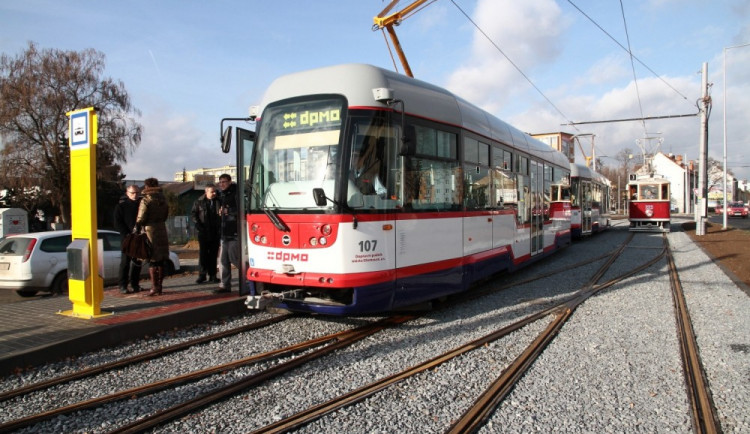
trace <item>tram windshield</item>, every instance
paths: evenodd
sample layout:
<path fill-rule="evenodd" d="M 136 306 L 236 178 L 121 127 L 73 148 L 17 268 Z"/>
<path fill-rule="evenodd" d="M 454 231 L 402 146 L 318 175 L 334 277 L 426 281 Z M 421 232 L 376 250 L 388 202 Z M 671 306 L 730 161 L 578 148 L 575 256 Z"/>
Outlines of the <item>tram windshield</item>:
<path fill-rule="evenodd" d="M 570 188 L 568 185 L 558 184 L 551 184 L 551 201 L 555 202 L 562 201 L 570 201 Z"/>
<path fill-rule="evenodd" d="M 390 116 L 381 111 L 358 110 L 346 116 L 345 100 L 335 97 L 313 100 L 292 100 L 269 106 L 264 111 L 255 146 L 252 172 L 252 182 L 247 183 L 253 195 L 249 200 L 248 211 L 265 210 L 304 210 L 319 211 L 340 205 L 344 210 L 384 210 L 400 208 L 402 203 L 401 163 L 403 158 L 399 154 L 401 132 L 400 125 L 391 125 Z M 322 188 L 329 201 L 324 205 L 316 205 L 313 193 L 314 188 Z"/>
<path fill-rule="evenodd" d="M 316 205 L 312 192 L 314 188 L 323 188 L 327 197 L 333 198 L 340 161 L 340 147 L 344 109 L 344 101 L 340 97 L 303 101 L 297 100 L 269 107 L 264 111 L 256 145 L 251 185 L 253 196 L 249 204 L 250 211 L 269 208 L 278 209 L 298 209 L 320 208 Z"/>

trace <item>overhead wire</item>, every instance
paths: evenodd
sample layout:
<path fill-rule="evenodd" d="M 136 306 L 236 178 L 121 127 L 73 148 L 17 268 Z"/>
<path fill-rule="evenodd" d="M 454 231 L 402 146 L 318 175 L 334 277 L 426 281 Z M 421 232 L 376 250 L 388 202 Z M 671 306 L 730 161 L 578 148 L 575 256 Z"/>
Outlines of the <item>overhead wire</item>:
<path fill-rule="evenodd" d="M 631 67 L 633 75 L 634 83 L 641 117 L 641 121 L 644 131 L 644 136 L 648 136 L 646 125 L 643 112 L 642 101 L 640 95 L 637 77 L 634 63 L 632 49 L 630 41 L 628 28 L 626 19 L 624 11 L 624 6 L 622 0 L 620 0 L 621 11 L 625 33 L 628 47 L 628 52 L 630 59 Z"/>
<path fill-rule="evenodd" d="M 687 97 L 674 87 L 647 65 L 636 56 L 627 48 L 623 45 L 592 18 L 588 15 L 582 10 L 571 0 L 567 0 L 570 4 L 599 29 L 613 41 L 624 50 L 630 54 L 632 58 L 638 62 L 656 77 L 676 93 L 682 97 L 686 101 L 690 101 Z"/>
<path fill-rule="evenodd" d="M 575 129 L 579 131 L 577 127 L 574 126 L 572 122 L 541 90 L 521 69 L 488 35 L 454 0 L 450 0 L 454 5 L 465 17 L 496 49 L 502 56 L 504 56 L 517 71 L 560 115 Z"/>

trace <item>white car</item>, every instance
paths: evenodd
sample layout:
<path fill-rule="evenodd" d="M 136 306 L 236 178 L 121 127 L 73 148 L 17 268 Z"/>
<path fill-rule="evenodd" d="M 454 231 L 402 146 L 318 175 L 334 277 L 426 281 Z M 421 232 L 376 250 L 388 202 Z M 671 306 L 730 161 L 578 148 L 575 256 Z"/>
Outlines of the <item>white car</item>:
<path fill-rule="evenodd" d="M 12 289 L 24 297 L 31 297 L 42 291 L 60 294 L 67 292 L 68 287 L 67 266 L 67 248 L 71 241 L 71 230 L 62 230 L 14 235 L 0 238 L 0 289 Z M 102 242 L 100 272 L 105 284 L 117 284 L 121 254 L 121 235 L 117 232 L 109 230 L 98 230 L 98 237 Z M 169 276 L 180 269 L 178 254 L 170 251 L 170 259 L 165 266 L 165 273 Z M 141 274 L 147 274 L 148 267 L 144 265 Z"/>

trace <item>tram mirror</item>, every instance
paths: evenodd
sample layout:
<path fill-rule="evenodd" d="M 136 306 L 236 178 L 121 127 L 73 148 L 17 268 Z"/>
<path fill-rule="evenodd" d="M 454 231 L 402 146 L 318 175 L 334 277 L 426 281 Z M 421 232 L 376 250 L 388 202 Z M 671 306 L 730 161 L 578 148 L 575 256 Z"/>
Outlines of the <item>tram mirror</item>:
<path fill-rule="evenodd" d="M 327 200 L 325 194 L 324 189 L 320 188 L 314 188 L 313 191 L 313 195 L 315 202 L 317 206 L 326 206 L 327 202 Z"/>
<path fill-rule="evenodd" d="M 416 151 L 416 131 L 413 125 L 409 125 L 404 127 L 404 133 L 401 139 L 401 145 L 399 155 L 402 156 L 411 156 L 415 155 Z"/>
<path fill-rule="evenodd" d="M 222 135 L 222 143 L 221 148 L 222 152 L 227 153 L 230 151 L 232 137 L 231 126 L 225 129 L 223 134 Z"/>

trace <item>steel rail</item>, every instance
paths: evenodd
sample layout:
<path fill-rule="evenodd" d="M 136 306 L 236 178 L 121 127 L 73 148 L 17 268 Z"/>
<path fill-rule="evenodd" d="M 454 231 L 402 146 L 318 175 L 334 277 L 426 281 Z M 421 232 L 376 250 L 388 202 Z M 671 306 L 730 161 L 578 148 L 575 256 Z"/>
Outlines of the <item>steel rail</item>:
<path fill-rule="evenodd" d="M 602 278 L 606 272 L 634 238 L 633 232 L 625 241 L 583 286 L 579 295 L 564 302 L 565 308 L 561 307 L 554 320 L 501 374 L 480 396 L 474 403 L 446 432 L 451 434 L 460 433 L 472 433 L 477 431 L 491 415 L 495 409 L 509 393 L 559 331 L 578 306 L 598 291 L 595 287 L 596 282 Z"/>
<path fill-rule="evenodd" d="M 234 395 L 251 387 L 288 372 L 304 364 L 340 349 L 351 345 L 381 331 L 386 328 L 410 321 L 418 316 L 412 315 L 403 315 L 395 317 L 386 318 L 375 323 L 358 328 L 355 332 L 325 347 L 293 359 L 258 373 L 245 376 L 239 380 L 198 396 L 192 399 L 161 411 L 115 430 L 110 433 L 138 433 L 184 415 L 188 413 Z"/>
<path fill-rule="evenodd" d="M 19 388 L 0 393 L 0 402 L 22 395 L 72 381 L 84 378 L 158 357 L 182 350 L 194 346 L 260 328 L 286 320 L 293 315 L 285 314 L 276 317 L 206 336 L 150 351 L 130 357 L 85 369 L 69 374 L 43 381 Z"/>
<path fill-rule="evenodd" d="M 438 366 L 452 359 L 503 337 L 523 327 L 549 315 L 555 307 L 539 312 L 493 332 L 405 370 L 363 386 L 350 392 L 271 424 L 252 432 L 253 434 L 264 433 L 281 433 L 303 426 L 329 413 L 352 404 L 359 402 L 380 391 L 403 380 Z"/>
<path fill-rule="evenodd" d="M 716 434 L 722 431 L 716 415 L 711 393 L 702 363 L 694 330 L 677 268 L 671 251 L 667 250 L 667 257 L 672 294 L 675 311 L 680 348 L 684 369 L 684 373 L 691 410 L 694 429 L 696 433 Z M 668 243 L 665 233 L 665 242 Z"/>
<path fill-rule="evenodd" d="M 556 318 L 547 328 L 548 332 L 542 334 L 552 337 L 563 323 L 571 310 L 566 306 L 571 300 L 577 299 L 578 295 L 573 295 L 553 306 L 531 315 L 477 339 L 403 371 L 381 379 L 323 403 L 309 408 L 286 418 L 253 431 L 253 434 L 286 432 L 303 426 L 327 414 L 347 406 L 357 403 L 382 390 L 405 379 L 433 368 L 454 358 L 506 336 L 517 330 L 552 314 L 556 314 Z M 582 261 L 572 266 L 574 268 L 602 259 L 607 256 L 614 257 L 619 256 L 635 234 L 631 233 L 623 245 L 607 254 L 588 260 Z M 603 273 L 599 271 L 583 286 L 586 290 L 590 289 Z M 538 276 L 534 278 L 524 280 L 523 284 L 542 278 Z M 544 273 L 545 277 L 556 273 Z M 609 264 L 614 261 L 610 257 Z M 540 349 L 545 345 L 537 345 Z M 564 270 L 571 270 L 570 266 Z M 544 340 L 544 336 L 537 339 Z"/>
<path fill-rule="evenodd" d="M 342 339 L 358 332 L 358 329 L 342 331 L 278 349 L 255 355 L 223 364 L 187 373 L 177 376 L 95 398 L 61 407 L 0 424 L 0 433 L 36 424 L 54 417 L 100 406 L 112 402 L 148 395 L 170 387 L 174 387 L 188 382 L 195 381 L 218 373 L 252 364 L 265 362 L 272 359 L 295 354 L 337 339 Z"/>

